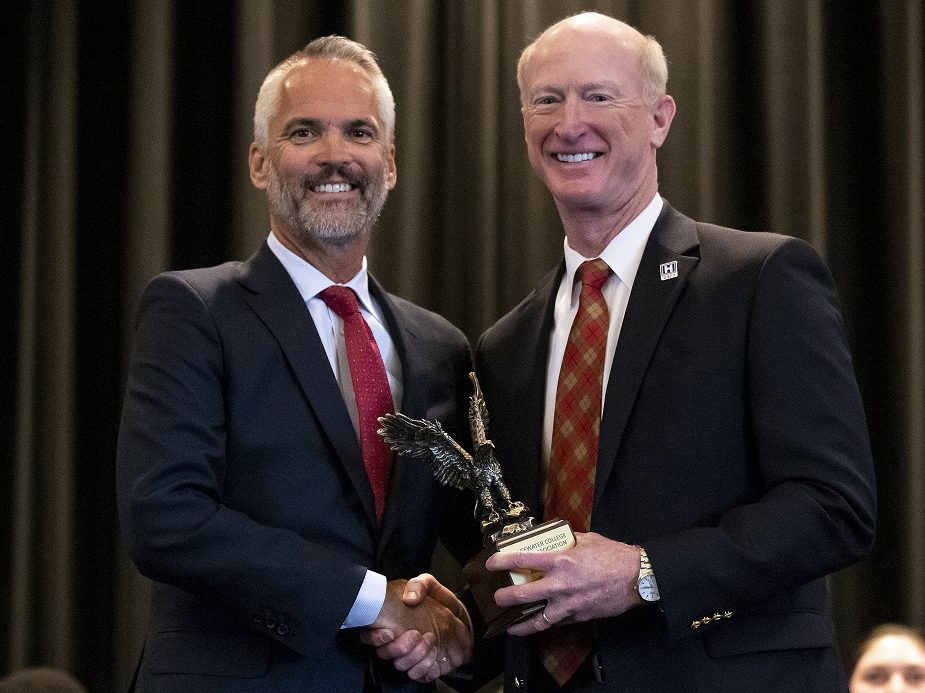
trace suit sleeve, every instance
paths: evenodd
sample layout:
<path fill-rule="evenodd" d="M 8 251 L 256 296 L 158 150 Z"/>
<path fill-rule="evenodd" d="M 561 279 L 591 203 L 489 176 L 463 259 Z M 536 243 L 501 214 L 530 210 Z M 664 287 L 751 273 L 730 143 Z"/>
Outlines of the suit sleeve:
<path fill-rule="evenodd" d="M 865 417 L 843 329 L 831 276 L 822 261 L 807 244 L 790 238 L 766 258 L 759 272 L 746 337 L 746 405 L 753 437 L 748 463 L 762 490 L 760 497 L 727 507 L 716 523 L 653 538 L 645 542 L 660 588 L 670 637 L 679 638 L 692 633 L 692 624 L 705 616 L 755 608 L 781 594 L 849 565 L 868 551 L 875 533 L 875 485 Z"/>
<path fill-rule="evenodd" d="M 364 578 L 365 568 L 332 549 L 334 542 L 313 542 L 310 535 L 262 522 L 227 505 L 223 497 L 227 468 L 226 375 L 224 371 L 222 338 L 211 312 L 199 294 L 176 275 L 162 275 L 150 284 L 141 302 L 120 431 L 117 456 L 118 499 L 124 542 L 141 573 L 155 580 L 172 585 L 236 612 L 242 621 L 303 654 L 315 657 L 331 646 Z M 250 492 L 255 498 L 266 491 L 256 482 Z"/>

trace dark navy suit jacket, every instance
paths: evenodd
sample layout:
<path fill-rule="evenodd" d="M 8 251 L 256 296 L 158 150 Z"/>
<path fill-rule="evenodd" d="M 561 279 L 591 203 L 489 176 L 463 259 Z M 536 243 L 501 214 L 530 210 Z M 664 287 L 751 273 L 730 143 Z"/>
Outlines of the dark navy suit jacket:
<path fill-rule="evenodd" d="M 141 301 L 118 446 L 118 498 L 124 542 L 140 571 L 154 581 L 151 618 L 136 685 L 138 692 L 262 691 L 362 691 L 367 669 L 371 665 L 387 690 L 420 690 L 388 663 L 381 663 L 349 632 L 340 629 L 369 567 L 391 578 L 411 577 L 428 569 L 434 545 L 441 533 L 462 556 L 478 549 L 477 529 L 471 519 L 471 498 L 437 485 L 425 461 L 396 459 L 385 514 L 379 527 L 357 440 L 339 388 L 307 308 L 284 268 L 265 244 L 249 261 L 205 269 L 166 273 L 152 280 Z M 443 318 L 388 294 L 371 278 L 371 292 L 381 308 L 401 360 L 404 394 L 400 409 L 411 417 L 439 420 L 463 441 L 468 433 L 454 427 L 464 419 L 471 357 L 466 337 Z"/>
<path fill-rule="evenodd" d="M 874 537 L 875 487 L 865 418 L 830 274 L 810 245 L 796 239 L 765 233 L 747 233 L 695 222 L 665 204 L 647 243 L 628 304 L 605 395 L 591 529 L 610 538 L 647 548 L 661 592 L 661 606 L 642 606 L 619 617 L 593 623 L 609 690 L 634 692 L 723 691 L 845 691 L 823 577 L 864 556 Z M 492 417 L 491 434 L 513 496 L 541 509 L 541 442 L 546 371 L 554 299 L 565 265 L 545 278 L 541 286 L 482 336 L 476 354 L 476 366 Z M 532 638 L 508 638 L 507 690 L 530 690 Z M 661 266 L 677 262 L 677 277 L 662 279 Z"/>

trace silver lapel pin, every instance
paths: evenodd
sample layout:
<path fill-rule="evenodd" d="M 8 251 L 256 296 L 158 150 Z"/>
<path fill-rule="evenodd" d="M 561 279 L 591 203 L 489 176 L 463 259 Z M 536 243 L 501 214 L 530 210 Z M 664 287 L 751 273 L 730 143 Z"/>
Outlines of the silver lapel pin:
<path fill-rule="evenodd" d="M 677 261 L 670 261 L 672 262 L 662 263 L 659 267 L 661 281 L 672 279 L 678 277 L 678 265 Z"/>

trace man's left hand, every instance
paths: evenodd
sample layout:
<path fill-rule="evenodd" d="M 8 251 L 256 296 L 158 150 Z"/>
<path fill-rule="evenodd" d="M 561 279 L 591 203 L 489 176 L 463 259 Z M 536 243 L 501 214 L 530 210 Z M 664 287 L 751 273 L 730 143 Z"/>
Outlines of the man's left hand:
<path fill-rule="evenodd" d="M 502 607 L 525 604 L 541 600 L 548 600 L 544 611 L 523 622 L 509 627 L 507 632 L 513 635 L 526 636 L 549 628 L 558 623 L 569 623 L 616 616 L 643 602 L 634 588 L 639 577 L 640 555 L 638 547 L 611 540 L 593 532 L 585 533 L 575 532 L 576 546 L 564 551 L 495 553 L 487 560 L 486 567 L 491 570 L 535 570 L 543 573 L 543 578 L 524 584 L 503 588 L 495 592 L 495 601 Z"/>

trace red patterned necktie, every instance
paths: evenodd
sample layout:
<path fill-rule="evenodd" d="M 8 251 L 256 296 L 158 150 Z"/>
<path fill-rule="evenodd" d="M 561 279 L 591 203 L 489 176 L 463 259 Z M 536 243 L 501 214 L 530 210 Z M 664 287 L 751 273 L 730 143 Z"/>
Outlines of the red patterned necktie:
<path fill-rule="evenodd" d="M 361 315 L 357 298 L 353 290 L 343 286 L 333 285 L 321 292 L 320 296 L 327 306 L 343 319 L 346 352 L 358 414 L 360 443 L 365 467 L 374 494 L 377 517 L 381 519 L 383 513 L 393 458 L 393 453 L 376 431 L 379 427 L 378 418 L 393 411 L 393 401 L 384 365 L 378 346 L 368 325 Z"/>
<path fill-rule="evenodd" d="M 576 279 L 582 283 L 578 309 L 570 330 L 557 385 L 550 461 L 547 478 L 546 519 L 561 518 L 569 521 L 573 529 L 585 532 L 589 530 L 596 469 L 602 402 L 602 384 L 609 320 L 609 310 L 600 289 L 612 272 L 604 260 L 596 259 L 583 262 L 576 272 Z M 544 665 L 560 686 L 569 680 L 591 651 L 591 630 L 587 622 L 547 629 L 541 636 Z"/>

